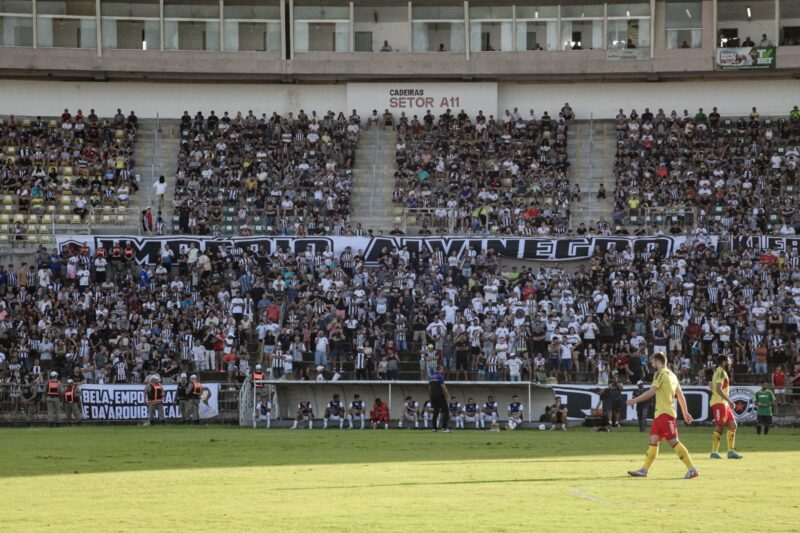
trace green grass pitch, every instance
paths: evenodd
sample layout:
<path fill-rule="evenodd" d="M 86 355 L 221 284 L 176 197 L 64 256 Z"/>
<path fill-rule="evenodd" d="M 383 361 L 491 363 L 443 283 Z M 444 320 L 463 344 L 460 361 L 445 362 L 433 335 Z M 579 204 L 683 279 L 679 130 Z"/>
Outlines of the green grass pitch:
<path fill-rule="evenodd" d="M 187 530 L 338 531 L 553 531 L 558 530 L 645 531 L 796 531 L 800 506 L 800 429 L 773 429 L 769 436 L 757 436 L 752 427 L 740 428 L 736 448 L 746 457 L 741 461 L 708 459 L 711 428 L 681 428 L 681 435 L 702 475 L 696 480 L 682 480 L 685 468 L 665 442 L 648 479 L 629 479 L 625 470 L 640 468 L 646 447 L 646 435 L 632 428 L 597 434 L 584 429 L 549 432 L 530 430 L 494 433 L 469 429 L 445 434 L 419 430 L 272 430 L 211 426 L 203 427 L 96 427 L 2 430 L 0 462 L 0 531 L 70 530 L 75 531 Z"/>

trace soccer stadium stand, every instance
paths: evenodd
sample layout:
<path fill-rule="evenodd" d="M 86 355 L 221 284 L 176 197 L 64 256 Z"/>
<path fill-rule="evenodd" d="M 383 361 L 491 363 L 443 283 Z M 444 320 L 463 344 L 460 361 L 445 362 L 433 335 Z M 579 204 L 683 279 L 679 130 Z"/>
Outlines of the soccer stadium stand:
<path fill-rule="evenodd" d="M 302 109 L 296 114 L 255 117 L 252 111 L 231 117 L 226 110 L 220 118 L 212 110 L 207 118 L 199 111 L 193 118 L 186 112 L 180 120 L 181 147 L 178 159 L 173 221 L 173 232 L 203 235 L 293 235 L 345 233 L 348 229 L 352 180 L 351 170 L 360 130 L 360 120 L 357 115 L 349 117 L 331 111 L 320 117 L 314 110 L 309 117 Z"/>
<path fill-rule="evenodd" d="M 552 118 L 547 111 L 538 118 L 532 109 L 524 114 L 515 109 L 506 111 L 501 119 L 480 113 L 471 119 L 465 112 L 453 113 L 450 109 L 437 117 L 429 111 L 421 117 L 402 114 L 398 121 L 394 203 L 406 208 L 413 218 L 413 225 L 421 225 L 421 234 L 440 233 L 489 233 L 513 235 L 546 235 L 564 233 L 569 227 L 572 192 L 567 172 L 569 164 L 566 150 L 567 124 L 563 117 Z"/>
<path fill-rule="evenodd" d="M 129 201 L 139 188 L 134 173 L 134 156 L 138 119 L 132 110 L 127 117 L 119 110 L 113 118 L 99 119 L 92 108 L 87 116 L 79 108 L 74 115 L 66 108 L 60 117 L 51 119 L 14 117 L 0 118 L 0 149 L 3 155 L 0 170 L 0 192 L 2 196 L 2 211 L 0 215 L 0 245 L 46 244 L 51 243 L 55 225 L 113 224 L 123 222 Z"/>
<path fill-rule="evenodd" d="M 755 106 L 747 117 L 723 118 L 715 106 L 707 115 L 702 107 L 692 116 L 685 109 L 681 116 L 674 110 L 668 115 L 661 109 L 655 114 L 647 107 L 640 116 L 634 109 L 628 116 L 621 109 L 616 120 L 618 143 L 615 168 L 616 184 L 614 196 L 618 213 L 624 211 L 627 223 L 633 226 L 646 226 L 675 234 L 698 227 L 714 235 L 749 233 L 794 233 L 794 227 L 800 225 L 800 216 L 795 207 L 798 198 L 797 171 L 799 138 L 797 124 L 792 124 L 789 117 L 763 118 Z"/>

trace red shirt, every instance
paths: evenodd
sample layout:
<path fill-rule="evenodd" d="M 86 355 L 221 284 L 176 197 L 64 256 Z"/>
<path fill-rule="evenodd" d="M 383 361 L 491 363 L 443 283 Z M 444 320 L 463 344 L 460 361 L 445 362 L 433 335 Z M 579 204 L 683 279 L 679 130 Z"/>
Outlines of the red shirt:
<path fill-rule="evenodd" d="M 389 417 L 389 413 L 387 404 L 383 403 L 373 405 L 370 415 L 372 420 L 384 420 L 388 421 Z"/>
<path fill-rule="evenodd" d="M 618 368 L 627 366 L 628 364 L 628 357 L 624 355 L 621 355 L 616 358 L 616 365 Z"/>
<path fill-rule="evenodd" d="M 793 371 L 791 376 L 792 380 L 792 385 L 795 386 L 800 386 L 800 370 L 797 370 Z"/>
<path fill-rule="evenodd" d="M 775 387 L 780 388 L 785 387 L 785 375 L 783 371 L 778 371 L 776 370 L 773 374 L 773 383 Z"/>

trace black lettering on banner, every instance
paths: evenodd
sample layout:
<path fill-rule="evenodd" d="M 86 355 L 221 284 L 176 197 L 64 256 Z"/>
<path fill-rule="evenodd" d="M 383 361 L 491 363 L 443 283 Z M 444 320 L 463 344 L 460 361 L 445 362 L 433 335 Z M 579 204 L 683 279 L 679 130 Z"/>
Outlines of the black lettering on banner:
<path fill-rule="evenodd" d="M 554 239 L 537 237 L 529 238 L 395 237 L 361 237 L 345 236 L 292 238 L 288 237 L 210 237 L 176 236 L 147 237 L 131 236 L 95 236 L 94 237 L 66 236 L 56 236 L 57 247 L 68 254 L 77 254 L 85 243 L 93 254 L 100 243 L 109 250 L 116 240 L 122 247 L 129 241 L 135 251 L 135 262 L 154 264 L 159 260 L 162 244 L 166 243 L 176 252 L 187 249 L 194 243 L 200 251 L 214 252 L 235 246 L 254 251 L 262 246 L 270 255 L 279 249 L 300 253 L 321 253 L 329 246 L 337 257 L 348 246 L 355 252 L 362 250 L 367 264 L 375 265 L 384 251 L 389 252 L 394 248 L 406 247 L 410 253 L 440 250 L 448 257 L 453 251 L 460 258 L 472 247 L 475 251 L 492 250 L 501 257 L 543 261 L 567 261 L 588 259 L 595 253 L 605 253 L 610 250 L 632 247 L 636 253 L 659 250 L 665 257 L 686 241 L 686 237 L 595 237 Z M 787 248 L 800 249 L 800 238 L 773 237 L 768 243 L 779 249 Z M 709 237 L 709 243 L 714 249 L 717 245 L 717 237 Z M 735 246 L 742 241 L 731 241 Z"/>

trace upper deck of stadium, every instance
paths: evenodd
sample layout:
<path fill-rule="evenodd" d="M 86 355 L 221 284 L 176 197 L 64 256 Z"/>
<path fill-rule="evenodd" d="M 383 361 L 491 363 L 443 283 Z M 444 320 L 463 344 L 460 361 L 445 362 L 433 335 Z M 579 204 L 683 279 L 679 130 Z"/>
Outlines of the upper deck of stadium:
<path fill-rule="evenodd" d="M 747 61 L 740 50 L 737 57 L 734 47 L 774 45 L 775 62 L 761 73 L 793 78 L 800 73 L 800 3 L 795 0 L 662 0 L 638 1 L 556 0 L 514 1 L 284 0 L 74 0 L 66 1 L 0 0 L 0 44 L 6 49 L 0 56 L 0 73 L 6 76 L 46 76 L 96 80 L 134 78 L 245 81 L 324 81 L 436 79 L 447 80 L 549 80 L 628 79 L 647 80 L 741 76 L 721 69 L 721 61 Z"/>

